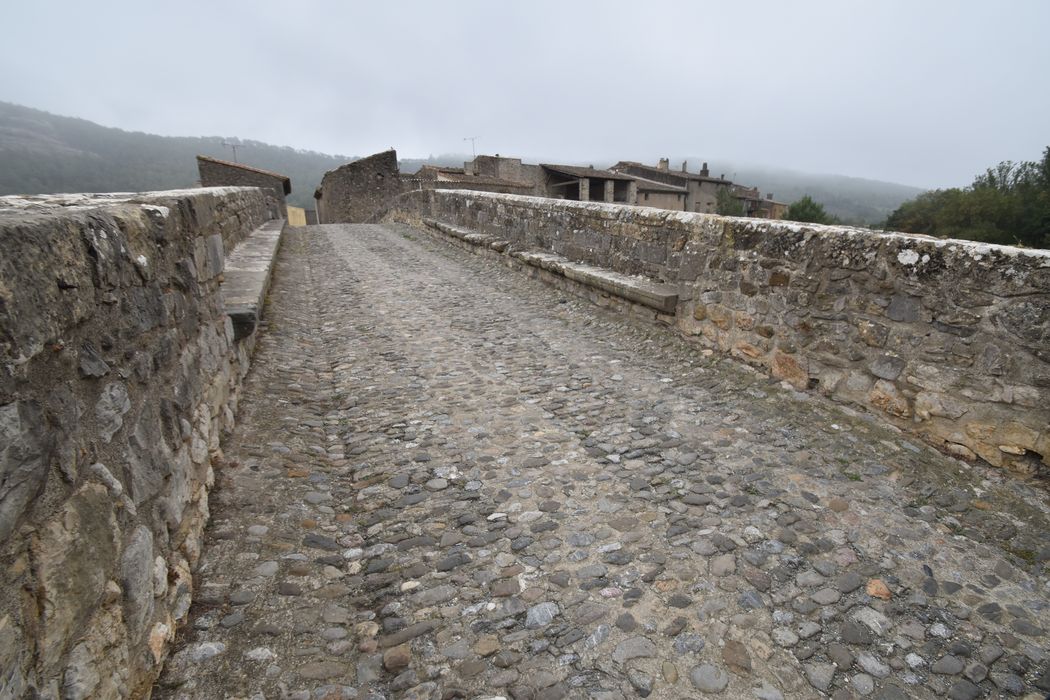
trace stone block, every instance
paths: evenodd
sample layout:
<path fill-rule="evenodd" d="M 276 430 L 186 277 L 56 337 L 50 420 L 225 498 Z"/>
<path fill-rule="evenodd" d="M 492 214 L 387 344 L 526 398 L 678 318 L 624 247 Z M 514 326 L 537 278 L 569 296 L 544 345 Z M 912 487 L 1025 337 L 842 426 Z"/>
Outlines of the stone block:
<path fill-rule="evenodd" d="M 904 418 L 911 416 L 912 411 L 908 399 L 899 391 L 896 385 L 889 381 L 879 379 L 875 384 L 869 395 L 869 400 L 873 406 L 895 417 Z"/>
<path fill-rule="evenodd" d="M 11 534 L 22 515 L 39 493 L 47 477 L 54 444 L 54 434 L 45 423 L 41 406 L 32 401 L 16 401 L 0 407 L 0 542 L 6 541 Z"/>
<path fill-rule="evenodd" d="M 741 341 L 736 344 L 735 348 L 738 353 L 750 359 L 756 359 L 761 357 L 766 353 L 761 348 L 746 342 Z"/>
<path fill-rule="evenodd" d="M 137 645 L 143 637 L 153 613 L 154 600 L 153 579 L 153 537 L 149 528 L 139 525 L 133 532 L 124 550 L 120 567 L 120 581 L 124 596 L 124 618 L 132 643 Z"/>
<path fill-rule="evenodd" d="M 716 326 L 722 330 L 728 330 L 732 324 L 733 316 L 733 312 L 720 305 L 712 304 L 707 307 L 707 315 L 709 320 Z"/>
<path fill-rule="evenodd" d="M 779 270 L 773 270 L 769 276 L 768 283 L 770 287 L 785 287 L 789 285 L 790 281 L 790 275 L 786 272 Z"/>
<path fill-rule="evenodd" d="M 772 361 L 771 368 L 773 376 L 777 378 L 788 382 L 797 389 L 804 389 L 808 387 L 809 377 L 808 372 L 795 357 L 779 351 L 774 354 Z"/>
<path fill-rule="evenodd" d="M 86 484 L 70 498 L 55 517 L 41 526 L 31 545 L 38 574 L 39 595 L 41 603 L 40 624 L 40 660 L 45 667 L 52 667 L 59 663 L 67 641 L 79 633 L 90 618 L 100 601 L 109 576 L 117 561 L 119 549 L 119 531 L 111 499 L 106 488 L 98 484 Z"/>
<path fill-rule="evenodd" d="M 893 296 L 886 310 L 887 317 L 894 321 L 899 322 L 910 323 L 918 321 L 921 308 L 920 300 L 912 296 L 898 294 Z"/>
<path fill-rule="evenodd" d="M 914 408 L 916 417 L 922 420 L 927 420 L 932 416 L 944 417 L 954 420 L 959 418 L 967 412 L 966 406 L 960 402 L 952 399 L 949 395 L 936 392 L 922 391 L 915 395 Z"/>
<path fill-rule="evenodd" d="M 893 355 L 882 355 L 874 359 L 869 366 L 869 371 L 874 375 L 879 378 L 892 381 L 897 379 L 906 366 L 905 361 L 898 357 Z"/>
<path fill-rule="evenodd" d="M 860 320 L 857 325 L 860 339 L 867 345 L 873 347 L 884 347 L 889 335 L 889 330 L 885 325 L 866 320 Z"/>
<path fill-rule="evenodd" d="M 99 427 L 100 437 L 103 442 L 109 443 L 118 430 L 123 426 L 124 416 L 132 407 L 126 386 L 118 381 L 107 385 L 102 392 L 95 408 L 95 413 Z"/>

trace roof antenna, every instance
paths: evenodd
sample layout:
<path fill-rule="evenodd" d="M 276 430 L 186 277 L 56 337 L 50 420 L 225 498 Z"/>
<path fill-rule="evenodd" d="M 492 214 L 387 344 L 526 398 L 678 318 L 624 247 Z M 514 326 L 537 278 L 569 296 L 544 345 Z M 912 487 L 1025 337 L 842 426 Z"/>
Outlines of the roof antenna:
<path fill-rule="evenodd" d="M 233 158 L 235 163 L 239 163 L 237 155 L 237 148 L 239 147 L 243 148 L 246 144 L 241 144 L 231 143 L 224 140 L 222 143 L 222 146 L 231 148 L 233 152 Z"/>
<path fill-rule="evenodd" d="M 472 145 L 472 155 L 476 160 L 476 153 L 475 142 L 478 137 L 474 136 L 469 137 L 462 138 L 465 141 L 470 141 Z"/>

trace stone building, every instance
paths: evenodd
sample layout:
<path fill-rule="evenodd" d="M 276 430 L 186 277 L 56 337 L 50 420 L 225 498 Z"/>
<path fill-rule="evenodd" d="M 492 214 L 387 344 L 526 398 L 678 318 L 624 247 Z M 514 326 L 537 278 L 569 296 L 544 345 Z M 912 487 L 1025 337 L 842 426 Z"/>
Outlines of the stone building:
<path fill-rule="evenodd" d="M 602 170 L 591 167 L 583 167 L 549 164 L 539 164 L 545 175 L 544 185 L 545 195 L 552 198 L 583 201 L 635 204 L 637 197 L 637 183 L 634 177 L 609 170 Z"/>
<path fill-rule="evenodd" d="M 788 205 L 773 199 L 774 194 L 770 193 L 763 197 L 758 188 L 733 185 L 732 189 L 733 195 L 744 207 L 744 216 L 773 219 L 783 219 L 787 212 Z"/>
<path fill-rule="evenodd" d="M 383 211 L 391 199 L 404 191 L 395 150 L 391 149 L 341 166 L 324 174 L 320 185 L 314 193 L 318 222 L 322 224 L 331 223 L 365 223 Z"/>
<path fill-rule="evenodd" d="M 488 175 L 480 175 L 463 168 L 423 165 L 414 175 L 402 175 L 402 184 L 406 191 L 420 189 L 465 189 L 500 193 L 534 195 L 534 186 L 528 182 Z"/>
<path fill-rule="evenodd" d="M 637 198 L 635 204 L 643 206 L 680 211 L 688 211 L 686 203 L 688 191 L 685 186 L 672 185 L 640 177 L 635 177 L 637 189 Z"/>
<path fill-rule="evenodd" d="M 708 213 L 717 213 L 717 198 L 720 190 L 732 187 L 732 182 L 723 177 L 711 177 L 706 162 L 699 173 L 692 173 L 687 170 L 687 163 L 683 162 L 681 171 L 670 171 L 668 159 L 664 158 L 654 167 L 631 161 L 622 161 L 611 167 L 613 171 L 679 187 L 686 188 L 685 211 Z"/>
<path fill-rule="evenodd" d="M 289 177 L 266 170 L 238 163 L 226 161 L 198 154 L 196 158 L 202 187 L 223 186 L 243 186 L 260 187 L 274 191 L 280 204 L 283 219 L 287 217 L 287 206 L 284 199 L 292 191 Z"/>
<path fill-rule="evenodd" d="M 540 165 L 522 163 L 520 158 L 503 157 L 499 153 L 492 156 L 485 155 L 476 156 L 473 161 L 464 162 L 464 170 L 467 174 L 482 177 L 493 177 L 526 185 L 530 191 L 521 193 L 537 196 L 546 196 L 545 183 L 546 176 Z"/>

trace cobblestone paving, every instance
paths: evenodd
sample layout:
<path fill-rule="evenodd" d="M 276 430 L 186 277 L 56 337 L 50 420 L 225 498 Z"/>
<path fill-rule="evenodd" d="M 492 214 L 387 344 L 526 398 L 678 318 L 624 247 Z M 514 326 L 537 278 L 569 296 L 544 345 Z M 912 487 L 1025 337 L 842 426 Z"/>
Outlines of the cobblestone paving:
<path fill-rule="evenodd" d="M 161 698 L 596 698 L 912 698 L 1043 697 L 1050 690 L 1046 491 L 944 457 L 860 414 L 796 393 L 729 361 L 709 357 L 667 331 L 609 313 L 405 227 L 361 226 L 294 228 L 280 256 L 269 315 L 246 391 L 239 428 L 230 441 L 211 504 L 212 515 L 190 621 L 154 695 Z"/>

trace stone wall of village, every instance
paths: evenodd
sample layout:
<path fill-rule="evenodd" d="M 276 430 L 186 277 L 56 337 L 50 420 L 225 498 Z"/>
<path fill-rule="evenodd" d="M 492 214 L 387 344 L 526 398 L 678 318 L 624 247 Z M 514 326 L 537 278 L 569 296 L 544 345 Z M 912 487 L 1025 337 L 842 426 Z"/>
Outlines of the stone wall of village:
<path fill-rule="evenodd" d="M 389 150 L 347 164 L 326 173 L 315 195 L 319 222 L 323 224 L 332 223 L 358 223 L 371 221 L 395 197 L 402 192 L 404 188 L 401 181 L 396 152 Z"/>
<path fill-rule="evenodd" d="M 287 207 L 285 201 L 285 184 L 289 182 L 285 177 L 240 164 L 227 162 L 198 155 L 197 160 L 198 171 L 200 178 L 200 184 L 204 187 L 233 186 L 242 187 L 258 187 L 271 190 L 276 198 L 281 204 L 283 215 L 287 214 Z"/>
<path fill-rule="evenodd" d="M 225 253 L 256 227 L 278 215 L 280 203 L 260 188 L 214 188 L 143 195 L 58 195 L 0 200 L 0 459 L 0 697 L 123 698 L 147 695 L 179 622 L 187 614 L 193 589 L 191 571 L 198 557 L 221 433 L 230 429 L 253 338 L 235 343 L 220 291 Z"/>
<path fill-rule="evenodd" d="M 391 215 L 405 219 L 431 218 L 508 241 L 505 256 L 517 250 L 551 251 L 570 259 L 674 285 L 679 292 L 676 313 L 654 316 L 706 347 L 738 358 L 794 386 L 863 407 L 963 459 L 982 458 L 992 464 L 1027 473 L 1050 462 L 1050 252 L 848 228 L 726 217 L 623 206 L 460 191 L 413 192 L 398 199 Z"/>

